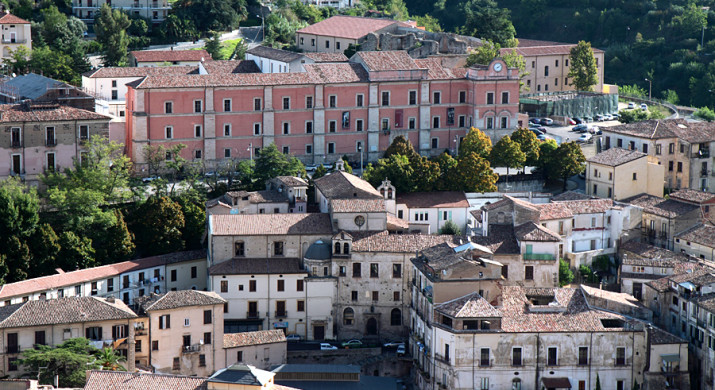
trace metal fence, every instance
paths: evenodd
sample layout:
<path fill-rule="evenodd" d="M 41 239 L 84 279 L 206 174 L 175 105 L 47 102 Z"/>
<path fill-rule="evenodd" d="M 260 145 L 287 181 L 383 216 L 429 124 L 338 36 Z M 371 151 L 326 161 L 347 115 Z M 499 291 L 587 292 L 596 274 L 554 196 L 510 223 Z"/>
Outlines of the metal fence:
<path fill-rule="evenodd" d="M 606 114 L 618 112 L 618 94 L 605 94 L 590 92 L 553 92 L 551 93 L 543 93 L 524 95 L 520 96 L 520 112 L 525 112 L 532 116 L 545 117 L 554 116 L 575 117 L 592 116 L 600 114 Z"/>

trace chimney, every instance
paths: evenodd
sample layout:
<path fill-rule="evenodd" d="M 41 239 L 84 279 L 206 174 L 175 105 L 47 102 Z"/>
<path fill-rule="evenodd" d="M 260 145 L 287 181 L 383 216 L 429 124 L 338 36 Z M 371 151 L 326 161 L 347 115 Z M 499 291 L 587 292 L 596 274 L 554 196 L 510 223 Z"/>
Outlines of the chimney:
<path fill-rule="evenodd" d="M 115 303 L 115 299 L 114 296 L 108 296 L 106 299 L 107 302 L 110 303 Z"/>

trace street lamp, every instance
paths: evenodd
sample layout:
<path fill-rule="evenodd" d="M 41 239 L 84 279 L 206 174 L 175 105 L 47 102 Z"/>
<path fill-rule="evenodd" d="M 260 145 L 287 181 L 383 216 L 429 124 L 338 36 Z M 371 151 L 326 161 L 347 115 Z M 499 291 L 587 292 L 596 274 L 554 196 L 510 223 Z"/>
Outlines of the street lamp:
<path fill-rule="evenodd" d="M 360 154 L 360 176 L 362 179 L 363 173 L 363 158 L 362 143 L 361 141 L 358 145 L 358 151 Z"/>
<path fill-rule="evenodd" d="M 255 15 L 260 18 L 261 18 L 262 22 L 262 42 L 265 38 L 265 34 L 264 17 L 260 15 Z"/>
<path fill-rule="evenodd" d="M 454 144 L 455 142 L 455 155 L 458 155 L 459 149 L 459 136 L 457 135 L 455 135 Z"/>
<path fill-rule="evenodd" d="M 249 146 L 250 147 L 246 150 L 248 150 L 250 154 L 250 160 L 252 163 L 253 155 L 253 150 L 252 143 L 250 143 Z"/>
<path fill-rule="evenodd" d="M 651 99 L 652 85 L 652 80 L 651 80 L 647 78 L 644 80 L 649 82 L 649 100 Z"/>

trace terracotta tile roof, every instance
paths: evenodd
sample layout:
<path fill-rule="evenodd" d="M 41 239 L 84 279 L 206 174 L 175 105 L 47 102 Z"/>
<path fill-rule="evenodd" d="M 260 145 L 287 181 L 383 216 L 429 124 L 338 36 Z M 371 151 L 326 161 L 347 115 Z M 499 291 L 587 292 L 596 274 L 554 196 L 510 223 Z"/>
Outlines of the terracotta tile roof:
<path fill-rule="evenodd" d="M 398 194 L 396 201 L 397 204 L 405 204 L 409 209 L 422 208 L 469 208 L 469 203 L 464 193 L 460 191 L 436 191 L 434 192 L 418 192 L 403 194 Z"/>
<path fill-rule="evenodd" d="M 691 270 L 687 270 L 684 272 L 678 273 L 655 280 L 647 283 L 647 285 L 660 292 L 665 291 L 669 288 L 670 282 L 678 284 L 685 282 L 695 282 L 700 276 L 707 276 L 708 278 L 712 278 L 712 273 L 715 272 L 715 269 L 705 266 L 701 264 L 697 264 L 696 268 Z"/>
<path fill-rule="evenodd" d="M 232 198 L 236 200 L 242 200 L 243 198 L 247 198 L 248 202 L 255 204 L 266 203 L 274 203 L 287 202 L 288 198 L 285 194 L 274 190 L 246 191 L 240 190 L 242 191 L 230 191 L 225 194 L 227 197 Z"/>
<path fill-rule="evenodd" d="M 481 223 L 482 221 L 482 211 L 479 209 L 475 209 L 477 210 L 471 210 L 470 213 L 475 220 Z"/>
<path fill-rule="evenodd" d="M 673 129 L 676 134 L 677 134 L 678 138 L 682 139 L 690 143 L 705 143 L 715 141 L 715 124 L 710 122 L 687 122 L 683 125 L 679 125 Z"/>
<path fill-rule="evenodd" d="M 569 55 L 572 48 L 576 46 L 576 44 L 558 44 L 554 45 L 522 46 L 520 41 L 520 45 L 516 48 L 504 48 L 499 51 L 503 55 L 512 51 L 514 51 L 518 54 L 524 56 L 557 55 Z M 592 48 L 594 53 L 603 53 L 603 51 L 596 48 Z"/>
<path fill-rule="evenodd" d="M 281 183 L 286 186 L 291 187 L 307 187 L 308 183 L 303 179 L 299 177 L 291 176 L 278 176 L 271 180 L 275 180 Z"/>
<path fill-rule="evenodd" d="M 112 303 L 106 299 L 94 297 L 66 297 L 57 299 L 39 300 L 33 300 L 18 304 L 6 306 L 5 313 L 15 307 L 15 310 L 0 321 L 0 328 L 9 328 L 39 326 L 57 324 L 80 323 L 111 320 L 124 320 L 138 317 L 130 308 L 119 299 L 114 299 Z"/>
<path fill-rule="evenodd" d="M 444 80 L 464 78 L 466 74 L 467 69 L 463 68 L 452 68 L 444 67 L 439 59 L 435 58 L 428 58 L 424 59 L 415 59 L 414 61 L 419 69 L 428 69 L 428 78 L 432 80 Z"/>
<path fill-rule="evenodd" d="M 304 274 L 308 272 L 303 269 L 300 259 L 294 258 L 233 258 L 233 259 L 216 264 L 210 267 L 208 271 L 210 275 L 234 275 L 257 274 Z"/>
<path fill-rule="evenodd" d="M 687 340 L 683 339 L 661 329 L 654 326 L 647 327 L 649 334 L 649 342 L 654 345 L 673 344 L 683 344 L 687 343 Z"/>
<path fill-rule="evenodd" d="M 371 185 L 366 181 L 352 174 L 347 173 L 343 171 L 336 171 L 315 180 L 315 186 L 327 199 L 335 199 L 339 198 L 346 199 L 372 199 L 377 198 L 384 199 L 384 197 Z"/>
<path fill-rule="evenodd" d="M 249 60 L 219 60 L 215 61 L 203 62 L 202 65 L 208 74 L 229 74 L 252 73 L 260 73 L 261 71 L 257 64 L 253 61 Z"/>
<path fill-rule="evenodd" d="M 139 62 L 164 62 L 187 61 L 202 61 L 207 62 L 212 61 L 210 54 L 205 50 L 154 50 L 132 51 L 129 53 Z"/>
<path fill-rule="evenodd" d="M 502 290 L 502 305 L 499 309 L 502 313 L 501 330 L 505 332 L 582 332 L 595 331 L 599 332 L 614 331 L 623 331 L 623 328 L 606 328 L 601 321 L 611 319 L 629 321 L 624 316 L 596 309 L 589 307 L 583 294 L 579 289 L 557 288 L 529 288 L 514 286 L 504 286 Z M 548 305 L 549 310 L 533 310 L 528 296 L 552 297 L 557 302 L 555 306 Z"/>
<path fill-rule="evenodd" d="M 326 36 L 353 39 L 358 39 L 363 37 L 372 32 L 377 31 L 400 22 L 394 20 L 346 16 L 337 15 L 296 31 L 297 35 L 301 33 L 322 36 Z"/>
<path fill-rule="evenodd" d="M 610 291 L 597 288 L 591 287 L 584 285 L 578 286 L 582 289 L 588 300 L 588 297 L 594 297 L 603 299 L 608 301 L 615 302 L 628 307 L 635 308 L 643 309 L 646 307 L 637 300 L 637 299 L 630 294 Z"/>
<path fill-rule="evenodd" d="M 669 218 L 674 218 L 688 213 L 699 208 L 699 207 L 691 204 L 685 203 L 670 199 L 666 199 L 647 194 L 641 194 L 622 200 L 624 203 L 628 203 L 643 208 L 644 212 Z"/>
<path fill-rule="evenodd" d="M 514 228 L 514 234 L 518 241 L 531 241 L 554 242 L 560 242 L 561 238 L 558 234 L 540 225 L 530 221 Z"/>
<path fill-rule="evenodd" d="M 226 301 L 213 291 L 209 292 L 194 290 L 180 290 L 178 291 L 169 291 L 163 294 L 152 294 L 148 296 L 139 297 L 135 298 L 135 303 L 140 306 L 144 312 L 159 310 L 166 310 L 194 306 L 207 306 L 220 304 L 224 304 Z"/>
<path fill-rule="evenodd" d="M 332 234 L 332 226 L 329 214 L 317 213 L 310 213 L 306 214 L 275 214 L 211 215 L 209 219 L 211 234 L 220 236 L 226 235 L 319 235 Z"/>
<path fill-rule="evenodd" d="M 406 51 L 359 51 L 355 55 L 360 58 L 368 71 L 416 70 L 421 69 L 426 69 L 421 67 L 408 55 Z"/>
<path fill-rule="evenodd" d="M 30 24 L 30 22 L 23 19 L 12 14 L 8 13 L 7 13 L 1 17 L 0 18 L 0 24 Z"/>
<path fill-rule="evenodd" d="M 587 162 L 600 164 L 615 167 L 647 156 L 646 154 L 635 150 L 630 150 L 619 148 L 611 148 L 607 150 L 597 154 L 587 160 Z"/>
<path fill-rule="evenodd" d="M 706 224 L 700 224 L 685 231 L 674 236 L 682 241 L 690 242 L 694 242 L 711 248 L 715 248 L 715 226 Z"/>
<path fill-rule="evenodd" d="M 286 342 L 286 338 L 282 330 L 262 330 L 258 331 L 244 332 L 238 333 L 224 334 L 223 343 L 223 349 L 267 344 L 283 342 Z"/>
<path fill-rule="evenodd" d="M 133 83 L 131 86 L 138 89 L 157 88 L 196 88 L 219 87 L 246 86 L 281 85 L 310 85 L 323 82 L 321 80 L 312 75 L 307 72 L 299 73 L 254 73 L 232 74 L 215 74 L 203 75 L 193 74 L 181 76 L 169 75 L 149 75 Z"/>
<path fill-rule="evenodd" d="M 622 264 L 629 265 L 645 266 L 664 267 L 675 267 L 676 264 L 689 261 L 688 257 L 682 254 L 673 252 L 669 250 L 632 240 L 621 244 L 620 248 Z"/>
<path fill-rule="evenodd" d="M 61 273 L 30 279 L 22 281 L 3 285 L 0 289 L 0 301 L 13 297 L 55 289 L 62 287 L 75 285 L 79 283 L 86 282 L 116 276 L 122 273 L 127 272 L 155 267 L 161 265 L 206 258 L 206 250 L 199 250 L 178 252 L 122 262 L 103 266 L 68 272 L 61 271 Z"/>
<path fill-rule="evenodd" d="M 715 314 L 715 293 L 710 293 L 708 294 L 704 294 L 700 296 L 691 298 L 691 302 L 696 302 L 699 306 Z"/>
<path fill-rule="evenodd" d="M 207 378 L 192 376 L 182 376 L 163 374 L 157 374 L 142 372 L 137 373 L 117 371 L 99 371 L 94 370 L 88 371 L 87 380 L 83 390 L 145 390 L 149 389 L 164 390 L 207 390 L 206 382 Z"/>
<path fill-rule="evenodd" d="M 304 65 L 307 74 L 311 76 L 315 83 L 341 83 L 364 82 L 368 82 L 368 73 L 362 65 L 354 63 L 324 63 L 320 64 L 308 64 Z"/>
<path fill-rule="evenodd" d="M 175 75 L 198 74 L 198 66 L 168 66 L 164 67 L 108 67 L 98 68 L 84 73 L 82 76 L 92 78 L 115 78 L 142 77 L 152 75 Z"/>
<path fill-rule="evenodd" d="M 685 126 L 686 121 L 683 119 L 663 119 L 661 120 L 648 120 L 603 128 L 604 133 L 613 133 L 629 135 L 649 139 L 676 138 L 675 128 L 681 125 Z"/>
<path fill-rule="evenodd" d="M 12 105 L 0 105 L 0 123 L 25 122 L 41 122 L 79 120 L 103 120 L 109 122 L 110 117 L 90 111 L 73 107 L 54 105 L 44 106 L 34 105 L 27 107 L 22 104 Z"/>
<path fill-rule="evenodd" d="M 303 57 L 302 53 L 278 49 L 266 46 L 259 45 L 247 50 L 246 54 L 247 53 L 259 57 L 287 63 L 297 60 Z"/>
<path fill-rule="evenodd" d="M 407 221 L 388 214 L 387 217 L 387 222 L 388 230 L 407 229 L 409 228 L 409 222 Z"/>
<path fill-rule="evenodd" d="M 501 317 L 501 312 L 495 308 L 485 299 L 475 292 L 464 296 L 435 306 L 435 310 L 454 318 L 473 318 L 496 317 Z"/>
<path fill-rule="evenodd" d="M 385 212 L 386 208 L 384 199 L 331 199 L 329 202 L 333 213 L 373 212 Z"/>
<path fill-rule="evenodd" d="M 508 204 L 515 204 L 529 209 L 534 211 L 538 211 L 537 205 L 508 195 L 504 195 L 504 197 L 499 201 L 482 206 L 482 209 L 489 211 L 497 208 L 502 207 Z"/>
<path fill-rule="evenodd" d="M 563 201 L 586 200 L 591 199 L 595 199 L 595 197 L 592 197 L 586 194 L 574 191 L 567 191 L 562 193 L 551 198 L 551 202 Z"/>
<path fill-rule="evenodd" d="M 536 205 L 540 212 L 540 220 L 550 220 L 570 218 L 579 214 L 591 214 L 604 212 L 613 206 L 613 201 L 609 199 L 589 199 L 587 200 L 562 201 Z"/>
<path fill-rule="evenodd" d="M 454 236 L 446 235 L 405 234 L 390 234 L 386 231 L 380 232 L 370 232 L 366 233 L 350 232 L 353 236 L 353 251 L 362 252 L 380 252 L 409 253 L 413 254 L 417 251 L 434 246 L 441 243 L 450 242 L 454 242 Z"/>
<path fill-rule="evenodd" d="M 489 248 L 495 255 L 507 255 L 520 254 L 520 249 L 515 237 L 513 227 L 509 225 L 490 225 L 488 228 L 489 236 L 475 236 L 471 237 L 471 241 Z"/>
<path fill-rule="evenodd" d="M 342 53 L 300 53 L 305 57 L 309 58 L 317 63 L 336 62 L 347 62 L 348 58 Z"/>
<path fill-rule="evenodd" d="M 715 199 L 715 194 L 707 192 L 699 191 L 691 189 L 681 189 L 677 191 L 669 194 L 669 198 L 685 202 L 699 204 Z"/>

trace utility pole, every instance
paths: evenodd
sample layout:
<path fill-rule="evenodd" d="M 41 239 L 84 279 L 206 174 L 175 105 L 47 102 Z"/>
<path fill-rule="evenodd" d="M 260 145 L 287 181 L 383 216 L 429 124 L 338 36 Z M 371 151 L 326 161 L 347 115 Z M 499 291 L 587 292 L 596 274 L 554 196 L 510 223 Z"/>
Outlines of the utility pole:
<path fill-rule="evenodd" d="M 253 150 L 252 143 L 250 143 L 249 146 L 248 150 L 250 154 L 250 160 L 252 163 L 253 159 Z"/>
<path fill-rule="evenodd" d="M 651 80 L 647 78 L 644 80 L 649 82 L 649 100 L 651 100 L 652 84 L 652 80 Z"/>
<path fill-rule="evenodd" d="M 360 154 L 360 176 L 362 179 L 363 173 L 363 154 L 362 141 L 358 146 L 358 150 Z"/>

